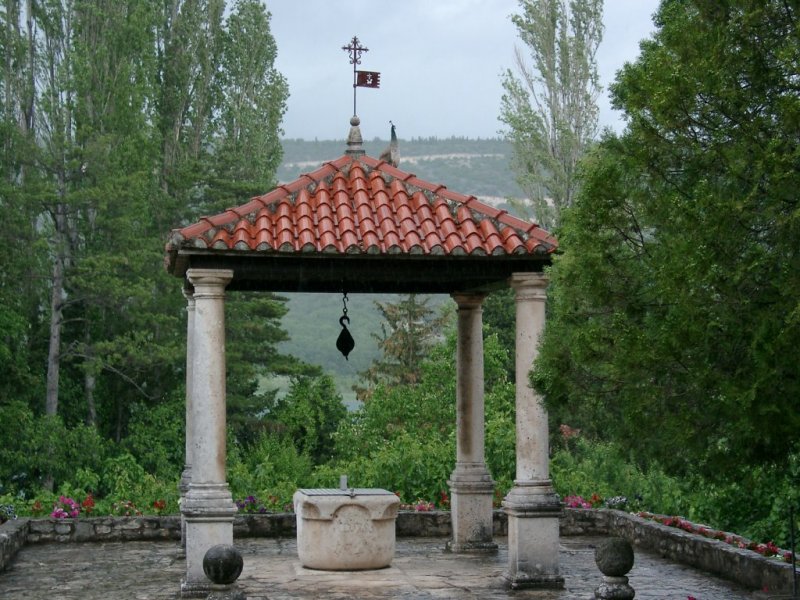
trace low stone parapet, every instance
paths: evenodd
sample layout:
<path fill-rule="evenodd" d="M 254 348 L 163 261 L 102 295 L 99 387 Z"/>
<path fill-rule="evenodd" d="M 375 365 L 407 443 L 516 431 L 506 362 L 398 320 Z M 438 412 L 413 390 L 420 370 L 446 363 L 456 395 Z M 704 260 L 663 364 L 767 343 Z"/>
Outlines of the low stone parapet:
<path fill-rule="evenodd" d="M 755 552 L 737 547 L 720 540 L 705 537 L 624 512 L 613 510 L 575 509 L 575 513 L 595 513 L 600 522 L 608 520 L 608 533 L 627 540 L 636 547 L 654 552 L 677 563 L 681 563 L 735 582 L 745 587 L 756 590 L 768 590 L 770 595 L 788 595 L 792 593 L 793 577 L 792 566 L 778 558 L 763 556 Z M 581 517 L 592 518 L 591 514 Z"/>
<path fill-rule="evenodd" d="M 582 535 L 616 536 L 628 540 L 634 547 L 657 553 L 663 557 L 727 579 L 754 590 L 768 589 L 771 594 L 790 594 L 792 587 L 792 570 L 790 564 L 730 545 L 722 541 L 691 533 L 625 512 L 607 509 L 568 509 L 563 510 L 560 522 L 560 534 L 564 537 Z M 16 519 L 0 526 L 0 570 L 4 569 L 24 543 L 121 541 L 128 540 L 180 540 L 180 516 L 141 516 L 137 517 L 99 517 L 72 519 Z M 296 516 L 292 513 L 273 514 L 238 514 L 234 521 L 234 537 L 294 537 L 296 533 Z M 404 512 L 397 514 L 395 534 L 399 537 L 448 537 L 452 534 L 450 513 L 446 511 Z M 495 536 L 507 536 L 507 519 L 502 510 L 495 510 L 493 520 Z"/>
<path fill-rule="evenodd" d="M 234 538 L 263 537 L 294 537 L 296 534 L 296 519 L 294 513 L 251 514 L 246 513 L 236 515 L 234 519 L 233 530 Z"/>
<path fill-rule="evenodd" d="M 136 517 L 93 517 L 73 519 L 30 519 L 27 543 L 58 542 L 89 542 L 143 540 L 159 540 L 180 539 L 180 516 L 138 516 Z"/>
<path fill-rule="evenodd" d="M 29 519 L 22 518 L 8 521 L 0 526 L 0 571 L 4 570 L 6 566 L 12 559 L 20 548 L 24 546 L 27 540 L 29 529 Z"/>

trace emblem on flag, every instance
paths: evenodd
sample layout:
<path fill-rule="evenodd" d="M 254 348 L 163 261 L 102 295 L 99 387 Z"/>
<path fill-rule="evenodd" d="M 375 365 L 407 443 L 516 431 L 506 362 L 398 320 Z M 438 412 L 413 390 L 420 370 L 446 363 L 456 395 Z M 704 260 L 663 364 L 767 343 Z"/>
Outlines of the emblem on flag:
<path fill-rule="evenodd" d="M 360 87 L 379 88 L 380 84 L 380 72 L 364 71 L 357 71 L 357 78 L 356 85 Z"/>

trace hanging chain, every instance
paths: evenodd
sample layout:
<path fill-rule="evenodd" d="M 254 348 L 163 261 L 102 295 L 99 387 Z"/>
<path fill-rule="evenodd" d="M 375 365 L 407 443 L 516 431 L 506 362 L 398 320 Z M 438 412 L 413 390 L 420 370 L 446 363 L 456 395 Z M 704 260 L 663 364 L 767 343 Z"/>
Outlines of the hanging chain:
<path fill-rule="evenodd" d="M 348 311 L 347 306 L 348 299 L 347 294 L 345 291 L 343 294 L 343 316 L 347 316 Z"/>

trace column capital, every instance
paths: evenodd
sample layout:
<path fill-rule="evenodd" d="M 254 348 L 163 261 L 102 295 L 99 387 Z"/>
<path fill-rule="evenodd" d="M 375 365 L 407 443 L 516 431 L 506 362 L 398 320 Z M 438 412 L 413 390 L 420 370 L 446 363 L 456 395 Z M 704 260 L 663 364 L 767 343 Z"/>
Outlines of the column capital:
<path fill-rule="evenodd" d="M 195 298 L 207 298 L 222 297 L 225 287 L 233 278 L 233 270 L 229 269 L 209 269 L 189 268 L 186 273 L 186 277 L 189 282 L 194 288 L 192 295 Z"/>
<path fill-rule="evenodd" d="M 457 304 L 459 309 L 465 308 L 466 309 L 480 309 L 487 295 L 486 293 L 467 293 L 455 292 L 450 295 Z"/>
<path fill-rule="evenodd" d="M 546 291 L 549 284 L 549 276 L 544 273 L 513 273 L 509 280 L 509 285 L 515 290 L 517 301 L 522 300 L 542 300 L 546 299 Z"/>

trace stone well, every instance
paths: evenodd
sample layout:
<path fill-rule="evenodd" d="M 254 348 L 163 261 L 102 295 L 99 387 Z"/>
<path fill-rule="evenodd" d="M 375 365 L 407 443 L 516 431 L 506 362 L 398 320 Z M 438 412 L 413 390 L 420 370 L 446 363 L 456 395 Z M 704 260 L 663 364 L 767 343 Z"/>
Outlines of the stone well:
<path fill-rule="evenodd" d="M 300 489 L 293 496 L 297 525 L 297 547 L 300 560 L 304 567 L 327 570 L 356 570 L 377 569 L 389 566 L 394 556 L 395 548 L 395 522 L 400 502 L 396 495 L 384 489 L 351 488 L 346 490 L 334 489 Z"/>

